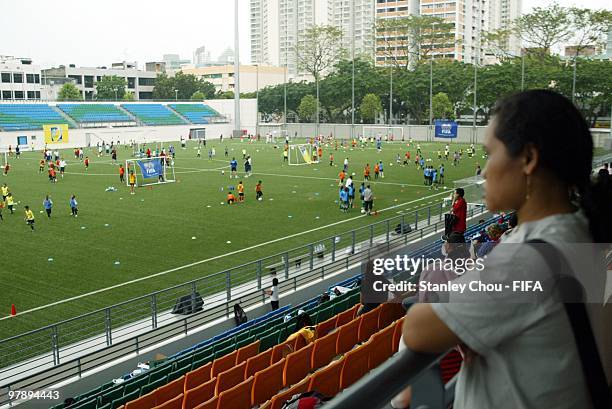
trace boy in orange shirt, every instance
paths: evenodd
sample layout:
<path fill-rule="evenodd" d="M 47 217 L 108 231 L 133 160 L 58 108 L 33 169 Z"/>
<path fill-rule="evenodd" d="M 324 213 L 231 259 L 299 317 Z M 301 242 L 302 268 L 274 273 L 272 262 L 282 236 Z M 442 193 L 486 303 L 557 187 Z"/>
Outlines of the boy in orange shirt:
<path fill-rule="evenodd" d="M 376 163 L 374 168 L 375 178 L 376 179 L 378 179 L 379 178 L 379 174 L 380 170 L 379 165 L 380 164 Z"/>
<path fill-rule="evenodd" d="M 366 164 L 366 166 L 364 170 L 364 180 L 369 180 L 370 172 L 370 165 L 368 164 Z"/>
<path fill-rule="evenodd" d="M 236 200 L 235 197 L 232 192 L 229 192 L 227 196 L 227 204 L 234 204 Z"/>
<path fill-rule="evenodd" d="M 344 170 L 342 170 L 339 174 L 340 184 L 338 185 L 342 185 L 344 182 L 344 180 L 346 176 L 346 174 Z"/>
<path fill-rule="evenodd" d="M 256 191 L 256 199 L 259 200 L 263 200 L 262 198 L 263 194 L 262 189 L 262 182 L 260 179 L 257 184 L 255 189 Z"/>

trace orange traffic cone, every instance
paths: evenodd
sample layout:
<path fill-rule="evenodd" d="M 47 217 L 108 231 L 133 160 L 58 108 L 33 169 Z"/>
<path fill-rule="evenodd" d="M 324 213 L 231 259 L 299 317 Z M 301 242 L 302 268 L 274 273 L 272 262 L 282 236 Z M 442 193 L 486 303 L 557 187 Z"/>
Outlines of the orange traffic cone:
<path fill-rule="evenodd" d="M 11 309 L 11 316 L 15 316 L 16 314 L 16 309 L 15 304 L 12 304 Z"/>

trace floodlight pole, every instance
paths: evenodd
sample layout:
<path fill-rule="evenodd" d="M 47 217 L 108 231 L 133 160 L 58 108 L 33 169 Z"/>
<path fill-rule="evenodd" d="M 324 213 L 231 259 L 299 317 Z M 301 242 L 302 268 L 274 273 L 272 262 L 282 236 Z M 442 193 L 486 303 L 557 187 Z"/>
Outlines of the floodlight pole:
<path fill-rule="evenodd" d="M 258 126 L 259 122 L 259 64 L 255 64 L 256 68 L 256 131 L 255 133 L 257 137 L 259 134 L 259 130 Z"/>
<path fill-rule="evenodd" d="M 355 115 L 355 32 L 354 27 L 355 21 L 354 6 L 354 2 L 350 1 L 349 2 L 351 9 L 351 34 L 352 44 L 351 48 L 352 70 L 352 95 L 351 118 L 351 139 L 354 139 Z"/>
<path fill-rule="evenodd" d="M 577 53 L 575 54 L 573 61 L 573 68 L 572 87 L 572 101 L 574 104 L 575 100 L 576 80 Z"/>
<path fill-rule="evenodd" d="M 234 129 L 235 127 L 234 133 L 237 137 L 241 132 L 240 109 L 240 78 L 239 55 L 239 23 L 238 0 L 234 0 L 235 10 L 235 19 L 234 23 L 235 27 L 234 34 L 234 46 L 235 50 L 234 55 L 234 101 L 235 105 L 234 110 L 235 110 Z"/>
<path fill-rule="evenodd" d="M 525 77 L 525 56 L 523 50 L 521 46 L 521 91 L 524 91 Z"/>

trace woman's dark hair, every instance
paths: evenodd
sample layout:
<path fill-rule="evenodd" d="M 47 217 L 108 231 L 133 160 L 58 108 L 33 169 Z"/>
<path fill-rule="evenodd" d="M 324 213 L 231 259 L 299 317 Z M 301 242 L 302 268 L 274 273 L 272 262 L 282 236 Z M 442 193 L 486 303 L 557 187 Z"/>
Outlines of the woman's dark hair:
<path fill-rule="evenodd" d="M 309 314 L 305 313 L 302 313 L 297 316 L 295 331 L 297 332 L 298 331 L 305 327 L 309 326 L 313 326 L 312 320 Z"/>
<path fill-rule="evenodd" d="M 274 278 L 272 281 L 272 285 L 274 286 L 278 286 L 279 282 L 277 278 Z"/>
<path fill-rule="evenodd" d="M 459 188 L 455 189 L 455 191 L 460 197 L 464 197 L 465 193 L 464 189 L 462 188 Z"/>
<path fill-rule="evenodd" d="M 449 245 L 447 257 L 452 259 L 467 258 L 470 256 L 469 251 L 469 246 L 466 242 L 463 234 L 459 232 L 452 232 L 448 237 L 446 241 Z"/>
<path fill-rule="evenodd" d="M 541 166 L 547 169 L 568 187 L 568 191 L 575 192 L 577 202 L 589 220 L 589 227 L 594 242 L 610 242 L 612 225 L 611 214 L 605 205 L 610 203 L 612 192 L 609 179 L 591 183 L 593 148 L 593 140 L 587 124 L 578 110 L 571 101 L 559 94 L 548 90 L 531 90 L 512 95 L 499 101 L 491 112 L 496 121 L 495 136 L 503 142 L 511 156 L 515 157 L 522 153 L 527 145 L 533 145 L 539 152 Z"/>
<path fill-rule="evenodd" d="M 518 217 L 516 213 L 517 212 L 513 213 L 509 216 L 508 223 L 509 228 L 513 228 L 517 226 L 518 222 Z"/>

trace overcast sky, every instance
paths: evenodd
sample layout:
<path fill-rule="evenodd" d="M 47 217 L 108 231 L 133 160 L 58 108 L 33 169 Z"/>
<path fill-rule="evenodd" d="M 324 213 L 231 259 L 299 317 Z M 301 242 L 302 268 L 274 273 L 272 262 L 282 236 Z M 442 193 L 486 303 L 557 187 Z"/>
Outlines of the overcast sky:
<path fill-rule="evenodd" d="M 45 67 L 73 63 L 79 66 L 99 66 L 125 60 L 138 62 L 140 67 L 144 69 L 144 62 L 161 60 L 163 54 L 177 53 L 184 59 L 192 59 L 193 51 L 203 45 L 210 51 L 214 60 L 227 47 L 233 47 L 234 0 L 179 0 L 162 2 L 138 0 L 107 0 L 90 2 L 85 0 L 0 0 L 0 55 L 9 55 L 32 58 L 35 63 Z M 250 62 L 249 19 L 249 0 L 239 0 L 241 61 Z M 604 9 L 610 0 L 560 0 L 559 4 Z M 534 7 L 548 5 L 552 1 L 542 0 L 523 0 L 523 10 L 528 11 Z"/>

